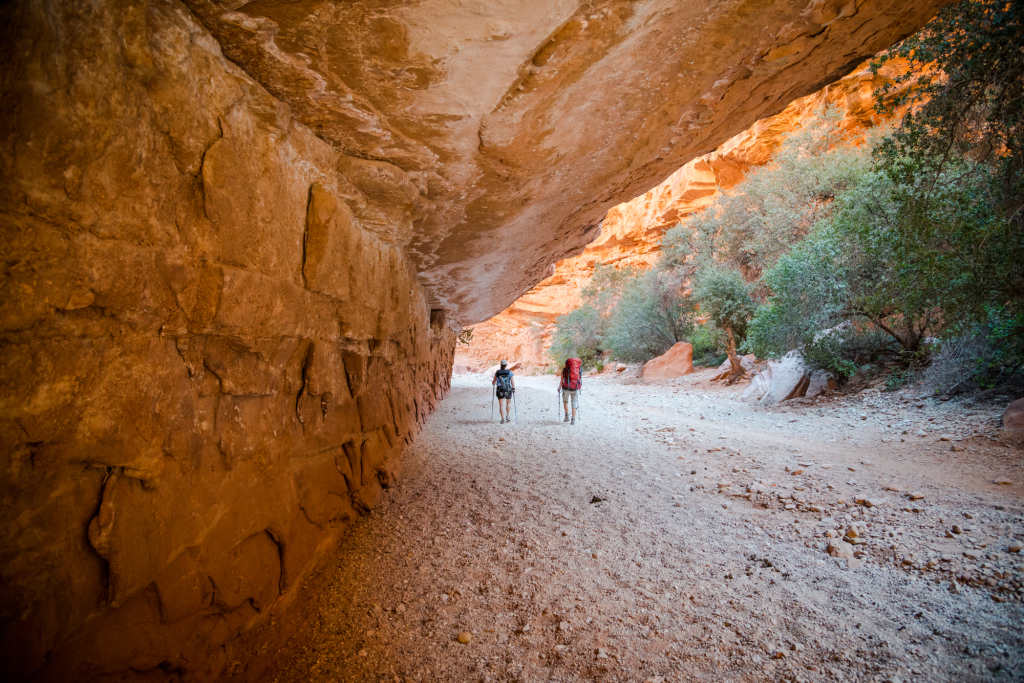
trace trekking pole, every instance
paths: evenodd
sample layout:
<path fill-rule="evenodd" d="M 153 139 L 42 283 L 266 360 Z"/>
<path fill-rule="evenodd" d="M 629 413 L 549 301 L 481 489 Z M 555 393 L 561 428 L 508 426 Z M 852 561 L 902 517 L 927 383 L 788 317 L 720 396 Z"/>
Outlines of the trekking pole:
<path fill-rule="evenodd" d="M 515 391 L 513 390 L 512 394 L 513 398 L 514 408 L 516 420 L 517 425 L 518 423 L 517 403 L 515 395 Z"/>
<path fill-rule="evenodd" d="M 496 387 L 492 386 L 492 394 L 491 415 L 491 419 L 493 422 L 493 410 L 494 404 L 495 388 Z"/>

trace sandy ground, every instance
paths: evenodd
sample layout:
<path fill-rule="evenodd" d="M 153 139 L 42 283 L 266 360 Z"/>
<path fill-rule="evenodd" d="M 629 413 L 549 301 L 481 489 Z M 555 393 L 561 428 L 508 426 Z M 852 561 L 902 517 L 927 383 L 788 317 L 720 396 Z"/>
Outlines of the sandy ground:
<path fill-rule="evenodd" d="M 819 399 L 769 411 L 739 403 L 740 387 L 711 386 L 706 373 L 649 387 L 604 377 L 589 379 L 582 399 L 582 421 L 571 427 L 556 412 L 555 377 L 517 377 L 518 423 L 499 425 L 490 419 L 490 378 L 463 374 L 406 456 L 403 478 L 371 515 L 359 521 L 332 563 L 298 597 L 305 607 L 252 635 L 227 680 L 301 682 L 394 681 L 926 681 L 1024 680 L 1024 556 L 1008 551 L 1014 539 L 1024 539 L 1023 453 L 999 440 L 996 410 L 922 399 L 912 391 Z M 829 541 L 843 556 L 829 556 Z"/>

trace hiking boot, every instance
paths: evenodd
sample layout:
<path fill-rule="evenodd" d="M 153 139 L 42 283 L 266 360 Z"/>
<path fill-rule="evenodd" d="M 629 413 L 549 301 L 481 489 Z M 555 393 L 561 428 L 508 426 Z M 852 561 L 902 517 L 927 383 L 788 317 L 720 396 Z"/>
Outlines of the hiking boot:
<path fill-rule="evenodd" d="M 572 425 L 576 424 L 575 423 L 575 417 L 573 417 L 570 423 Z"/>
<path fill-rule="evenodd" d="M 568 414 L 566 414 L 564 418 L 563 422 L 568 422 L 570 419 Z"/>

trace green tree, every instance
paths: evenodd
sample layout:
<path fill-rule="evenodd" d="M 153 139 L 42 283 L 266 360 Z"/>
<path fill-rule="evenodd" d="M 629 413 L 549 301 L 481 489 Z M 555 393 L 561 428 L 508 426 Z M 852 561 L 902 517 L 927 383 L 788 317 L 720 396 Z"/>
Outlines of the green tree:
<path fill-rule="evenodd" d="M 698 269 L 694 277 L 692 297 L 699 307 L 700 313 L 707 316 L 710 321 L 726 334 L 726 349 L 732 368 L 728 382 L 733 383 L 742 377 L 744 372 L 737 353 L 738 344 L 746 335 L 748 324 L 754 312 L 755 304 L 751 297 L 750 288 L 740 271 L 734 267 L 718 263 L 709 262 Z"/>

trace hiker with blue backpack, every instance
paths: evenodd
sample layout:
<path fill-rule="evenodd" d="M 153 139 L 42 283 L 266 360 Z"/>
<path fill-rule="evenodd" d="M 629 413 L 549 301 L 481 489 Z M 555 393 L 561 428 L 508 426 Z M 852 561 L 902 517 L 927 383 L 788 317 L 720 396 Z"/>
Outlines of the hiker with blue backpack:
<path fill-rule="evenodd" d="M 499 424 L 503 424 L 511 421 L 509 408 L 509 404 L 513 397 L 515 390 L 515 386 L 513 373 L 507 369 L 507 360 L 500 360 L 500 369 L 496 371 L 491 383 L 496 389 L 496 395 L 498 399 L 499 411 L 501 419 Z"/>
<path fill-rule="evenodd" d="M 582 389 L 582 361 L 578 358 L 568 358 L 562 370 L 559 387 L 565 416 L 563 421 L 574 425 L 577 419 L 577 414 L 579 407 L 578 396 Z M 569 408 L 570 400 L 572 409 L 572 417 L 570 423 Z"/>

